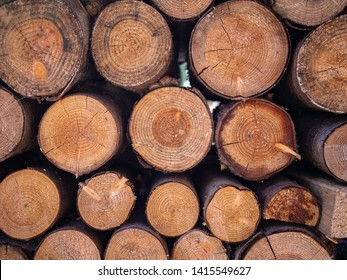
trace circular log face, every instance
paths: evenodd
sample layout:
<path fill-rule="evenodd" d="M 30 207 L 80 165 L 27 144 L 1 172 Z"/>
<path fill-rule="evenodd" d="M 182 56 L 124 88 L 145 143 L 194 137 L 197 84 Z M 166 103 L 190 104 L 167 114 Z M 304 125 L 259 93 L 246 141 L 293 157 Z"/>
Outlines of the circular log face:
<path fill-rule="evenodd" d="M 69 229 L 65 230 L 59 230 L 53 233 L 48 235 L 43 241 L 37 250 L 34 259 L 37 260 L 101 260 L 100 253 L 98 248 L 94 242 L 89 236 L 82 232 L 77 230 L 72 230 Z"/>
<path fill-rule="evenodd" d="M 238 188 L 233 186 L 226 186 L 217 191 L 207 206 L 205 213 L 205 219 L 208 227 L 214 235 L 223 241 L 235 243 L 243 241 L 250 237 L 255 232 L 261 217 L 260 209 L 257 198 L 252 191 Z"/>
<path fill-rule="evenodd" d="M 60 195 L 53 181 L 41 172 L 29 169 L 25 169 L 13 173 L 6 177 L 0 185 L 0 228 L 8 235 L 17 239 L 28 239 L 39 236 L 53 225 L 58 217 L 60 206 Z"/>
<path fill-rule="evenodd" d="M 24 131 L 25 119 L 23 110 L 20 104 L 14 96 L 10 93 L 0 88 L 0 161 L 2 161 L 9 157 L 19 144 L 22 139 Z"/>
<path fill-rule="evenodd" d="M 262 180 L 269 177 L 283 169 L 290 164 L 294 157 L 296 147 L 294 126 L 290 117 L 283 109 L 268 101 L 255 99 L 251 99 L 244 102 L 239 102 L 228 108 L 222 113 L 217 125 L 216 132 L 216 145 L 219 156 L 222 162 L 230 168 L 232 172 L 239 176 L 249 180 Z"/>
<path fill-rule="evenodd" d="M 91 95 L 75 94 L 64 98 L 55 103 L 47 110 L 42 119 L 39 128 L 39 133 L 38 138 L 40 147 L 45 156 L 54 164 L 61 169 L 76 175 L 77 178 L 80 175 L 86 174 L 102 166 L 116 154 L 122 142 L 122 123 L 119 116 L 107 102 Z"/>
<path fill-rule="evenodd" d="M 190 20 L 195 18 L 202 14 L 208 7 L 212 4 L 213 0 L 190 0 L 186 1 L 178 0 L 153 0 L 154 3 L 159 9 L 172 18 L 178 20 Z"/>
<path fill-rule="evenodd" d="M 140 1 L 130 1 L 118 1 L 107 6 L 99 15 L 95 24 L 92 36 L 92 54 L 99 72 L 110 82 L 121 87 L 134 90 L 141 90 L 146 89 L 148 85 L 156 81 L 165 74 L 171 62 L 172 50 L 172 36 L 169 28 L 166 22 L 159 12 L 152 7 Z"/>
<path fill-rule="evenodd" d="M 315 26 L 320 24 L 328 20 L 343 11 L 347 4 L 347 0 L 340 0 L 336 1 L 326 0 L 298 0 L 294 1 L 290 0 L 278 0 L 274 1 L 272 0 L 273 3 L 271 4 L 272 8 L 284 18 L 292 22 L 305 26 Z"/>
<path fill-rule="evenodd" d="M 339 179 L 347 182 L 347 124 L 344 124 L 334 130 L 328 137 L 324 144 L 324 156 L 325 162 L 328 168 L 332 173 L 335 176 Z"/>
<path fill-rule="evenodd" d="M 93 177 L 85 183 L 80 184 L 80 189 L 78 194 L 77 203 L 78 210 L 83 220 L 90 226 L 99 230 L 108 230 L 119 226 L 127 220 L 133 208 L 136 199 L 131 182 L 127 178 L 122 176 L 115 172 L 109 172 L 100 174 Z"/>
<path fill-rule="evenodd" d="M 167 260 L 167 255 L 166 251 L 160 240 L 155 236 L 149 232 L 143 229 L 137 228 L 126 228 L 115 233 L 110 240 L 105 253 L 105 260 Z"/>
<path fill-rule="evenodd" d="M 225 247 L 224 247 L 222 242 L 217 237 L 211 236 L 204 232 L 200 230 L 193 230 L 188 232 L 178 239 L 175 244 L 172 253 L 172 259 L 177 260 L 227 260 L 228 258 Z"/>
<path fill-rule="evenodd" d="M 188 90 L 177 87 L 165 87 L 153 91 L 144 96 L 135 106 L 129 122 L 129 132 L 133 149 L 149 164 L 160 171 L 169 172 L 181 172 L 190 169 L 199 163 L 205 156 L 209 150 L 212 142 L 213 132 L 213 123 L 211 114 L 207 105 L 199 96 Z"/>
<path fill-rule="evenodd" d="M 1 59 L 0 68 L 0 77 L 17 92 L 27 96 L 53 96 L 63 91 L 69 84 L 79 71 L 85 60 L 86 52 L 86 48 L 82 43 L 83 37 L 89 35 L 83 33 L 81 23 L 78 19 L 74 11 L 68 7 L 64 1 L 59 0 L 47 1 L 41 0 L 28 2 L 28 1 L 19 0 L 8 3 L 0 7 L 0 55 Z"/>
<path fill-rule="evenodd" d="M 171 237 L 178 236 L 193 228 L 197 221 L 199 216 L 199 202 L 195 193 L 188 187 L 182 183 L 174 182 L 168 182 L 156 187 L 151 193 L 147 201 L 146 210 L 147 218 L 152 227 L 162 235 Z"/>
<path fill-rule="evenodd" d="M 0 260 L 26 260 L 28 259 L 25 253 L 20 247 L 14 246 L 7 244 L 1 244 L 0 247 Z"/>
<path fill-rule="evenodd" d="M 289 50 L 289 45 L 286 31 L 282 24 L 274 14 L 266 7 L 253 1 L 228 1 L 217 6 L 202 18 L 198 22 L 193 31 L 190 44 L 191 60 L 191 65 L 198 79 L 213 92 L 225 98 L 238 98 L 256 96 L 271 88 L 280 78 L 286 66 Z"/>

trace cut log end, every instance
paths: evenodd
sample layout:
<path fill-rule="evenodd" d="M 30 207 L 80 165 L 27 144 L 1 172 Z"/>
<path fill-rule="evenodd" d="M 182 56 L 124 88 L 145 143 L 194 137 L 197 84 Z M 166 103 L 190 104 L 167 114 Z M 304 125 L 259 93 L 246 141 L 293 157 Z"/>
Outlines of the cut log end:
<path fill-rule="evenodd" d="M 298 53 L 297 62 L 295 66 L 296 72 L 295 74 L 302 92 L 298 95 L 306 95 L 310 102 L 309 106 L 314 107 L 319 109 L 336 113 L 347 113 L 347 93 L 346 89 L 347 77 L 347 71 L 345 58 L 347 54 L 347 31 L 346 27 L 347 21 L 347 15 L 342 15 L 320 26 L 309 35 L 302 44 Z"/>
<path fill-rule="evenodd" d="M 146 207 L 146 212 L 147 218 L 152 227 L 162 235 L 172 237 L 178 236 L 193 228 L 197 221 L 199 216 L 199 202 L 195 193 L 187 186 L 179 182 L 167 182 L 155 188 L 151 193 L 148 199 Z"/>
<path fill-rule="evenodd" d="M 329 0 L 303 0 L 299 1 L 285 0 L 277 0 L 275 1 L 270 1 L 274 3 L 270 6 L 284 18 L 292 22 L 303 26 L 307 26 L 311 27 L 319 25 L 333 17 L 343 11 L 347 4 L 346 0 L 333 1 Z"/>
<path fill-rule="evenodd" d="M 199 96 L 188 90 L 177 87 L 165 87 L 153 91 L 144 96 L 135 106 L 129 122 L 129 133 L 134 150 L 149 164 L 160 171 L 167 172 L 181 172 L 190 169 L 199 163 L 205 156 L 209 150 L 212 142 L 213 128 L 213 123 L 211 114 L 206 103 Z"/>
<path fill-rule="evenodd" d="M 331 256 L 325 248 L 313 238 L 305 233 L 293 231 L 289 231 L 272 234 L 257 240 L 249 246 L 246 253 L 244 254 L 243 259 L 248 260 L 331 260 Z"/>
<path fill-rule="evenodd" d="M 208 234 L 201 230 L 193 230 L 188 232 L 181 237 L 175 242 L 174 247 L 172 253 L 172 259 L 175 260 L 228 260 L 228 257 L 226 249 L 221 241 L 217 238 Z"/>
<path fill-rule="evenodd" d="M 0 66 L 0 77 L 17 92 L 29 97 L 40 96 L 46 97 L 58 95 L 67 87 L 78 73 L 85 62 L 86 56 L 87 45 L 82 43 L 84 36 L 89 37 L 83 31 L 82 25 L 75 13 L 67 4 L 60 0 L 48 1 L 41 1 L 32 2 L 22 1 L 12 1 L 0 7 L 0 36 L 2 39 L 0 43 L 0 56 L 2 59 Z"/>
<path fill-rule="evenodd" d="M 318 203 L 316 199 L 309 191 L 299 187 L 295 186 L 288 186 L 277 192 L 270 198 L 266 204 L 263 209 L 263 218 L 267 220 L 271 219 L 276 220 L 293 223 L 303 224 L 309 226 L 316 226 L 319 221 L 320 215 L 320 209 Z"/>
<path fill-rule="evenodd" d="M 88 94 L 75 94 L 62 99 L 52 105 L 45 113 L 40 123 L 38 139 L 41 150 L 48 160 L 61 169 L 71 173 L 77 177 L 81 175 L 86 174 L 100 167 L 113 157 L 119 151 L 123 138 L 123 132 L 121 116 L 119 112 L 110 106 L 107 100 L 100 97 Z"/>
<path fill-rule="evenodd" d="M 205 210 L 205 219 L 208 227 L 214 235 L 223 241 L 228 242 L 235 243 L 243 241 L 250 237 L 256 230 L 261 217 L 260 208 L 257 198 L 252 191 L 245 189 L 240 189 L 234 186 L 225 186 L 216 192 Z"/>
<path fill-rule="evenodd" d="M 232 172 L 240 176 L 249 180 L 262 180 L 267 178 L 283 169 L 290 164 L 295 157 L 301 157 L 295 152 L 296 148 L 295 131 L 294 126 L 290 117 L 284 110 L 274 104 L 264 100 L 251 99 L 247 101 L 237 103 L 223 112 L 221 117 L 218 121 L 216 132 L 216 144 L 218 153 L 222 163 L 228 166 Z"/>
<path fill-rule="evenodd" d="M 59 217 L 60 207 L 61 202 L 59 192 L 55 183 L 47 176 L 42 172 L 32 169 L 25 169 L 13 173 L 6 177 L 0 185 L 0 225 L 2 230 L 8 235 L 17 239 L 29 239 L 40 235 L 51 227 Z"/>
<path fill-rule="evenodd" d="M 86 181 L 84 184 L 80 184 L 80 188 L 77 199 L 77 207 L 82 219 L 90 226 L 98 230 L 108 230 L 119 226 L 127 220 L 134 206 L 136 198 L 134 193 L 133 186 L 129 179 L 115 172 L 104 173 L 99 174 Z"/>
<path fill-rule="evenodd" d="M 280 78 L 285 69 L 289 53 L 289 46 L 287 34 L 283 25 L 273 13 L 266 7 L 254 1 L 228 1 L 217 6 L 207 14 L 201 18 L 193 31 L 190 43 L 191 65 L 198 79 L 213 92 L 223 97 L 232 99 L 256 96 L 271 88 Z"/>
<path fill-rule="evenodd" d="M 339 179 L 347 183 L 347 123 L 342 125 L 334 130 L 328 137 L 324 144 L 323 152 L 326 165 L 332 174 Z"/>
<path fill-rule="evenodd" d="M 161 242 L 158 238 L 148 231 L 143 229 L 137 228 L 126 228 L 115 233 L 110 240 L 105 252 L 105 260 L 167 260 L 168 256 L 166 250 Z"/>
<path fill-rule="evenodd" d="M 172 53 L 172 38 L 169 27 L 163 17 L 152 7 L 141 1 L 126 0 L 128 1 L 118 1 L 109 5 L 99 14 L 94 27 L 92 38 L 92 54 L 98 70 L 107 80 L 116 85 L 132 90 L 140 91 L 146 89 L 148 85 L 160 79 L 166 72 L 170 66 Z"/>
<path fill-rule="evenodd" d="M 193 20 L 199 16 L 212 4 L 213 0 L 191 0 L 183 2 L 179 0 L 153 0 L 154 4 L 163 12 L 171 18 L 178 21 L 187 20 Z"/>
<path fill-rule="evenodd" d="M 91 238 L 86 234 L 81 231 L 77 230 L 68 229 L 64 230 L 59 230 L 55 232 L 48 235 L 43 241 L 37 250 L 34 257 L 35 260 L 101 260 L 100 252 L 97 246 Z"/>
<path fill-rule="evenodd" d="M 27 260 L 28 258 L 24 251 L 19 247 L 10 245 L 8 244 L 1 244 L 0 247 L 0 260 Z"/>

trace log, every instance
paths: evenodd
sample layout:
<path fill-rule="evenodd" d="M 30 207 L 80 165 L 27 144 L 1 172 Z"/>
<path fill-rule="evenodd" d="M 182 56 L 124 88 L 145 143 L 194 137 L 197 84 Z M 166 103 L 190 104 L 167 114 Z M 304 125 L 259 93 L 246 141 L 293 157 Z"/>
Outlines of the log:
<path fill-rule="evenodd" d="M 21 248 L 17 246 L 13 246 L 9 244 L 1 244 L 0 247 L 0 260 L 27 260 L 28 258 L 25 252 Z"/>
<path fill-rule="evenodd" d="M 347 222 L 346 218 L 347 208 L 347 185 L 340 182 L 322 173 L 315 169 L 301 168 L 293 168 L 286 170 L 286 174 L 304 186 L 310 189 L 313 194 L 318 198 L 321 204 L 321 218 L 318 226 L 318 230 L 331 239 L 342 238 L 347 238 Z"/>
<path fill-rule="evenodd" d="M 78 93 L 67 96 L 52 105 L 45 113 L 40 123 L 39 127 L 38 142 L 42 152 L 51 163 L 63 170 L 71 173 L 78 177 L 91 172 L 99 168 L 107 162 L 120 151 L 122 145 L 124 130 L 121 110 L 114 100 L 108 96 L 100 93 L 96 94 L 90 93 Z"/>
<path fill-rule="evenodd" d="M 319 26 L 306 36 L 296 47 L 293 56 L 290 67 L 286 73 L 285 77 L 281 83 L 281 92 L 278 93 L 278 101 L 288 106 L 304 109 L 310 109 L 324 111 L 341 114 L 347 113 L 346 85 L 347 77 L 346 62 L 345 58 L 347 54 L 347 31 L 346 27 L 347 19 L 347 15 L 342 15 Z"/>
<path fill-rule="evenodd" d="M 211 146 L 213 135 L 213 120 L 207 103 L 202 95 L 184 88 L 174 87 L 163 87 L 152 91 L 145 95 L 135 106 L 129 121 L 129 134 L 133 149 L 148 165 L 153 167 L 157 170 L 165 173 L 172 172 L 182 172 L 192 168 L 202 161 L 208 152 Z"/>
<path fill-rule="evenodd" d="M 0 70 L 0 78 L 14 90 L 23 95 L 29 97 L 47 98 L 51 97 L 58 98 L 66 92 L 78 79 L 86 64 L 89 41 L 89 17 L 78 0 L 72 0 L 68 1 L 62 0 L 44 1 L 46 0 L 32 1 L 17 0 L 5 4 L 0 7 L 0 55 L 1 59 Z"/>
<path fill-rule="evenodd" d="M 33 168 L 29 168 L 16 171 L 8 175 L 0 184 L 0 228 L 4 233 L 13 238 L 24 240 L 31 239 L 41 235 L 49 229 L 68 212 L 73 204 L 74 192 L 73 188 L 66 183 L 65 178 L 51 169 Z"/>
<path fill-rule="evenodd" d="M 199 229 L 194 229 L 187 232 L 178 239 L 174 243 L 171 256 L 173 260 L 227 260 L 228 258 L 227 251 L 223 244 L 219 239 L 215 237 L 203 230 Z"/>
<path fill-rule="evenodd" d="M 285 0 L 266 0 L 266 3 L 276 12 L 283 18 L 296 25 L 307 27 L 312 27 L 317 26 L 331 19 L 339 14 L 343 11 L 347 4 L 346 0 L 335 1 L 325 0 L 301 0 L 297 1 Z"/>
<path fill-rule="evenodd" d="M 163 175 L 154 179 L 150 193 L 147 199 L 146 208 L 146 216 L 149 223 L 159 234 L 170 237 L 178 237 L 194 227 L 198 220 L 200 211 L 198 195 L 192 182 L 189 178 L 181 174 L 176 174 L 174 175 Z"/>
<path fill-rule="evenodd" d="M 343 182 L 347 182 L 347 163 L 346 159 L 347 153 L 347 116 L 343 115 L 317 114 L 309 113 L 302 113 L 293 118 L 298 134 L 298 142 L 303 160 L 312 165 Z"/>
<path fill-rule="evenodd" d="M 159 80 L 169 69 L 172 60 L 173 50 L 172 36 L 169 28 L 166 22 L 159 12 L 152 7 L 141 1 L 127 0 L 125 1 L 119 1 L 109 4 L 102 10 L 98 16 L 93 29 L 91 43 L 92 54 L 98 71 L 104 78 L 115 85 L 134 91 L 139 92 L 145 91 L 150 84 Z"/>
<path fill-rule="evenodd" d="M 203 207 L 203 213 L 204 223 L 212 233 L 215 236 L 225 242 L 234 243 L 241 242 L 249 238 L 256 230 L 261 217 L 261 212 L 257 197 L 252 190 L 243 185 L 237 180 L 229 174 L 209 172 L 206 169 L 200 176 L 199 182 L 197 184 L 197 189 L 199 189 L 200 200 Z"/>
<path fill-rule="evenodd" d="M 97 232 L 90 229 L 79 220 L 75 220 L 53 231 L 45 237 L 39 246 L 34 256 L 34 260 L 101 260 L 102 241 Z"/>
<path fill-rule="evenodd" d="M 91 227 L 98 230 L 108 230 L 118 227 L 128 219 L 135 204 L 136 197 L 133 184 L 128 177 L 123 172 L 115 171 L 109 171 L 107 172 L 102 172 L 94 175 L 83 183 L 79 183 L 79 188 L 77 196 L 77 208 L 80 215 L 84 222 Z"/>
<path fill-rule="evenodd" d="M 329 251 L 325 245 L 314 232 L 307 230 L 306 228 L 292 225 L 281 225 L 279 226 L 268 226 L 264 228 L 238 249 L 236 253 L 236 259 L 249 260 L 331 260 L 332 258 Z"/>
<path fill-rule="evenodd" d="M 1 162 L 15 155 L 20 154 L 33 148 L 37 145 L 36 139 L 38 122 L 41 115 L 41 111 L 35 103 L 31 100 L 21 98 L 4 88 L 0 87 L 0 162 Z"/>
<path fill-rule="evenodd" d="M 254 190 L 261 204 L 262 214 L 262 218 L 265 220 L 275 220 L 292 223 L 302 224 L 307 226 L 314 227 L 318 224 L 320 216 L 320 206 L 315 196 L 305 187 L 297 183 L 282 176 L 273 176 L 271 179 L 256 186 Z"/>
<path fill-rule="evenodd" d="M 217 6 L 199 20 L 192 33 L 190 44 L 190 65 L 193 75 L 211 92 L 222 97 L 230 99 L 239 99 L 257 96 L 267 91 L 275 85 L 281 77 L 286 67 L 289 53 L 289 41 L 285 27 L 274 13 L 264 5 L 254 1 L 244 0 L 246 1 L 227 1 Z"/>
<path fill-rule="evenodd" d="M 228 105 L 219 112 L 215 135 L 215 141 L 217 150 L 221 163 L 228 167 L 232 173 L 251 181 L 262 180 L 268 178 L 282 170 L 286 167 L 296 158 L 300 158 L 296 151 L 295 128 L 289 115 L 280 107 L 268 101 L 259 99 L 249 99 L 249 100 Z"/>
<path fill-rule="evenodd" d="M 202 14 L 213 4 L 213 0 L 191 0 L 187 1 L 173 0 L 151 0 L 157 8 L 168 16 L 175 21 L 191 21 L 196 19 Z"/>

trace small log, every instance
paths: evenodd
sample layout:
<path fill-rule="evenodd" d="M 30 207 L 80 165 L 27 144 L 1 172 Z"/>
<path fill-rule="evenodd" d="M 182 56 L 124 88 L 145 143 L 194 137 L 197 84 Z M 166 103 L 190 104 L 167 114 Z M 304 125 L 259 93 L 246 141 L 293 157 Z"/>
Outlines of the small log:
<path fill-rule="evenodd" d="M 22 98 L 19 98 L 14 94 L 4 88 L 0 88 L 0 162 L 1 162 L 15 155 L 20 154 L 33 148 L 37 145 L 36 139 L 38 120 L 41 114 L 34 101 Z"/>
<path fill-rule="evenodd" d="M 186 1 L 174 0 L 151 0 L 157 8 L 167 15 L 172 19 L 176 21 L 191 21 L 197 18 L 204 12 L 213 4 L 213 0 L 190 0 Z"/>
<path fill-rule="evenodd" d="M 0 228 L 4 233 L 13 238 L 24 240 L 36 237 L 44 233 L 66 214 L 73 204 L 74 197 L 72 188 L 64 182 L 64 178 L 57 173 L 51 170 L 38 168 L 28 168 L 19 170 L 8 175 L 0 184 Z"/>
<path fill-rule="evenodd" d="M 294 52 L 290 68 L 286 73 L 285 77 L 281 83 L 282 92 L 278 94 L 278 100 L 284 104 L 289 106 L 306 108 L 343 114 L 347 112 L 347 93 L 346 89 L 347 75 L 346 59 L 347 51 L 347 31 L 346 27 L 347 19 L 347 15 L 342 15 L 321 25 L 306 36 L 297 46 Z"/>
<path fill-rule="evenodd" d="M 146 214 L 148 222 L 156 231 L 162 235 L 170 237 L 176 237 L 193 228 L 197 222 L 200 210 L 198 197 L 194 186 L 189 178 L 181 174 L 175 175 L 164 175 L 156 178 L 152 184 L 152 189 L 147 199 L 146 208 Z"/>
<path fill-rule="evenodd" d="M 254 188 L 262 207 L 262 218 L 265 220 L 277 220 L 285 222 L 301 224 L 313 227 L 318 224 L 320 216 L 320 208 L 319 203 L 313 194 L 306 188 L 293 181 L 281 176 L 276 176 L 265 182 L 258 185 Z"/>
<path fill-rule="evenodd" d="M 202 95 L 184 88 L 176 87 L 163 87 L 152 91 L 144 96 L 135 106 L 129 121 L 129 135 L 133 148 L 147 164 L 162 172 L 182 172 L 192 168 L 198 164 L 206 155 L 210 149 L 213 138 L 213 120 L 207 103 Z"/>
<path fill-rule="evenodd" d="M 347 116 L 343 115 L 315 114 L 303 113 L 293 118 L 298 134 L 298 142 L 303 160 L 343 182 L 347 182 L 347 163 L 346 159 L 347 155 Z"/>
<path fill-rule="evenodd" d="M 213 235 L 225 242 L 235 243 L 243 241 L 249 238 L 256 230 L 261 217 L 261 212 L 257 197 L 251 190 L 243 185 L 229 174 L 217 173 L 210 173 L 206 171 L 200 177 L 199 183 L 197 185 L 203 210 L 204 223 L 209 229 Z"/>
<path fill-rule="evenodd" d="M 109 4 L 102 10 L 98 16 L 93 29 L 91 45 L 92 49 L 92 53 L 97 69 L 104 78 L 115 85 L 131 90 L 139 92 L 146 90 L 149 85 L 159 80 L 169 69 L 172 60 L 173 52 L 173 45 L 171 32 L 165 20 L 157 10 L 142 1 L 127 0 L 125 1 L 119 1 Z"/>
<path fill-rule="evenodd" d="M 46 236 L 38 248 L 34 256 L 34 260 L 101 260 L 102 241 L 97 232 L 92 230 L 83 224 L 80 220 L 76 220 L 54 231 Z"/>
<path fill-rule="evenodd" d="M 85 93 L 79 93 L 65 97 L 52 105 L 45 113 L 40 123 L 39 128 L 38 141 L 42 152 L 47 158 L 50 161 L 59 168 L 73 174 L 77 177 L 81 175 L 90 173 L 103 165 L 119 152 L 123 141 L 123 123 L 121 111 L 118 105 L 108 96 L 99 94 Z"/>
<path fill-rule="evenodd" d="M 347 238 L 347 221 L 346 217 L 347 209 L 347 191 L 346 184 L 343 184 L 324 174 L 315 169 L 292 168 L 286 170 L 286 174 L 304 186 L 310 189 L 313 194 L 320 200 L 322 212 L 320 221 L 318 227 L 319 231 L 331 239 L 340 238 Z"/>
<path fill-rule="evenodd" d="M 77 208 L 80 215 L 84 222 L 94 229 L 101 230 L 107 230 L 115 228 L 121 225 L 128 219 L 135 204 L 136 197 L 134 191 L 134 187 L 132 183 L 126 175 L 115 171 L 105 172 L 99 173 L 88 179 L 83 183 L 79 183 L 79 189 L 77 197 Z"/>
<path fill-rule="evenodd" d="M 343 11 L 347 4 L 346 0 L 333 1 L 329 0 L 301 0 L 297 1 L 287 0 L 266 0 L 267 4 L 283 18 L 296 25 L 309 27 L 313 27 L 321 24 L 331 19 Z"/>
<path fill-rule="evenodd" d="M 231 104 L 220 111 L 218 118 L 216 129 L 215 138 L 217 150 L 221 163 L 225 165 L 235 174 L 248 180 L 262 180 L 268 178 L 286 167 L 296 158 L 300 158 L 296 151 L 296 146 L 295 131 L 293 123 L 289 115 L 280 107 L 268 101 L 259 99 L 252 99 L 245 101 Z"/>
<path fill-rule="evenodd" d="M 228 258 L 227 251 L 223 244 L 219 239 L 215 237 L 203 230 L 198 229 L 194 229 L 187 232 L 183 235 L 174 243 L 171 256 L 173 260 L 227 260 Z"/>
<path fill-rule="evenodd" d="M 23 250 L 23 249 L 17 246 L 13 246 L 9 244 L 0 244 L 0 260 L 27 260 L 28 258 L 26 254 Z"/>
<path fill-rule="evenodd" d="M 0 6 L 0 55 L 1 59 L 0 70 L 0 78 L 13 89 L 24 96 L 31 97 L 47 98 L 52 97 L 58 98 L 66 92 L 78 79 L 86 64 L 89 41 L 89 17 L 78 0 L 57 0 L 47 1 L 43 0 L 33 1 L 15 0 Z"/>
<path fill-rule="evenodd" d="M 286 67 L 289 53 L 289 41 L 285 27 L 271 10 L 258 2 L 246 0 L 247 1 L 227 1 L 217 6 L 199 20 L 192 33 L 190 44 L 190 66 L 195 77 L 210 91 L 225 98 L 238 99 L 257 96 L 267 91 L 274 86 L 281 77 Z"/>
<path fill-rule="evenodd" d="M 238 249 L 236 253 L 236 259 L 249 260 L 331 260 L 332 258 L 324 243 L 312 232 L 303 227 L 295 226 L 287 226 L 282 225 L 278 226 L 268 226 L 264 228 Z"/>

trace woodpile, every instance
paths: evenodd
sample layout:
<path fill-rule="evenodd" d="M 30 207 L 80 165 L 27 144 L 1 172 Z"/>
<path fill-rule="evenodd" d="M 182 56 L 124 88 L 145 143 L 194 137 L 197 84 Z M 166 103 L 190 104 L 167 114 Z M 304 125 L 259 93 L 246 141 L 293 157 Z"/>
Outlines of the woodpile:
<path fill-rule="evenodd" d="M 56 0 L 50 1 L 0 0 L 0 259 L 71 260 L 146 260 L 309 259 L 344 259 L 347 235 L 347 1 L 229 0 L 148 1 L 126 0 Z"/>

